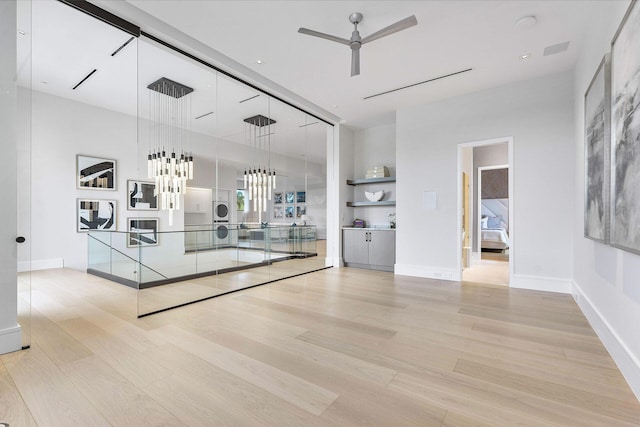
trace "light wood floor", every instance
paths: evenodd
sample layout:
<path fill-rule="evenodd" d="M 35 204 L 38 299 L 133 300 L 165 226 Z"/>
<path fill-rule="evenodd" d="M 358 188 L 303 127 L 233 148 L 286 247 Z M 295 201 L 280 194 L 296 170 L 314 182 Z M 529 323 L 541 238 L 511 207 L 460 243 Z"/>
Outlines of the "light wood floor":
<path fill-rule="evenodd" d="M 412 278 L 348 268 L 334 268 L 229 295 L 138 320 L 135 316 L 135 290 L 65 268 L 33 273 L 33 338 L 31 350 L 0 356 L 0 421 L 16 426 L 214 426 L 221 425 L 258 426 L 346 426 L 357 425 L 384 426 L 639 426 L 640 405 L 571 297 L 564 295 Z"/>
<path fill-rule="evenodd" d="M 495 285 L 509 286 L 509 255 L 495 252 L 481 252 L 481 260 L 475 260 L 472 266 L 463 270 L 462 276 L 463 282 L 468 282 Z"/>

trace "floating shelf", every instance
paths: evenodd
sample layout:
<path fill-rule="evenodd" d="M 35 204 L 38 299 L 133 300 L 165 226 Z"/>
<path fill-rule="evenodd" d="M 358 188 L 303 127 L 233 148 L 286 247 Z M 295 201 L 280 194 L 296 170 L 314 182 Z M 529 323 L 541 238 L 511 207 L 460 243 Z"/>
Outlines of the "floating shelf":
<path fill-rule="evenodd" d="M 395 182 L 397 178 L 393 177 L 383 177 L 381 178 L 366 178 L 350 180 L 347 180 L 347 184 L 355 186 L 355 185 L 368 184 L 380 183 L 391 182 Z"/>
<path fill-rule="evenodd" d="M 393 201 L 380 201 L 374 202 L 365 201 L 361 202 L 347 202 L 347 207 L 355 207 L 374 206 L 395 206 L 397 202 Z"/>

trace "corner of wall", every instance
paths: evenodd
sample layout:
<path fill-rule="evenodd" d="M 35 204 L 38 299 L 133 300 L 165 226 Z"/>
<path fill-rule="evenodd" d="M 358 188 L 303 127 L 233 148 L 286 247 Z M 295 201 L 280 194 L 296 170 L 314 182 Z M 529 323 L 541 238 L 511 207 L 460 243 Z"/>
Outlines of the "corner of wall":
<path fill-rule="evenodd" d="M 577 283 L 573 281 L 572 288 L 572 294 L 574 299 L 601 341 L 615 362 L 636 397 L 640 400 L 640 358 L 631 351 L 624 341 L 616 332 L 611 325 L 586 295 Z"/>

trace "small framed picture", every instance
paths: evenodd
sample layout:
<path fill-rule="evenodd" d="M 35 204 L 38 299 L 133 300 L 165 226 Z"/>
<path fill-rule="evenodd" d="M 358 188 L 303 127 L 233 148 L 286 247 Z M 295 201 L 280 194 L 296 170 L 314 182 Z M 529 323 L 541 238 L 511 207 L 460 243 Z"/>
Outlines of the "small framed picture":
<path fill-rule="evenodd" d="M 154 195 L 155 191 L 155 183 L 151 182 L 131 180 L 127 180 L 127 185 L 128 189 L 127 210 L 158 210 L 157 195 Z"/>
<path fill-rule="evenodd" d="M 282 204 L 283 202 L 283 193 L 281 192 L 274 192 L 273 198 L 274 202 L 272 203 L 277 204 Z"/>
<path fill-rule="evenodd" d="M 106 190 L 116 190 L 116 161 L 112 159 L 101 158 L 82 155 L 77 155 L 76 160 L 77 174 L 76 179 L 77 189 Z"/>
<path fill-rule="evenodd" d="M 101 230 L 116 231 L 117 200 L 112 200 L 77 199 L 77 232 L 86 232 L 94 230 Z"/>
<path fill-rule="evenodd" d="M 245 203 L 246 197 L 245 195 L 246 191 L 244 190 L 240 190 L 240 189 L 236 191 L 236 199 L 237 211 L 244 211 L 245 209 Z"/>
<path fill-rule="evenodd" d="M 273 211 L 273 215 L 275 219 L 279 219 L 283 218 L 283 207 L 281 206 L 275 206 Z"/>
<path fill-rule="evenodd" d="M 293 218 L 294 216 L 294 206 L 288 206 L 286 207 L 285 208 L 285 217 L 288 218 Z"/>
<path fill-rule="evenodd" d="M 158 245 L 158 228 L 159 218 L 128 218 L 128 232 L 127 247 L 152 246 Z"/>
<path fill-rule="evenodd" d="M 293 192 L 287 192 L 286 195 L 286 203 L 294 203 L 295 193 Z"/>
<path fill-rule="evenodd" d="M 306 215 L 306 206 L 302 206 L 298 205 L 297 207 L 296 205 L 296 217 L 301 219 L 302 215 Z"/>
<path fill-rule="evenodd" d="M 296 194 L 296 202 L 299 203 L 305 203 L 306 201 L 306 192 L 304 191 L 298 191 Z"/>

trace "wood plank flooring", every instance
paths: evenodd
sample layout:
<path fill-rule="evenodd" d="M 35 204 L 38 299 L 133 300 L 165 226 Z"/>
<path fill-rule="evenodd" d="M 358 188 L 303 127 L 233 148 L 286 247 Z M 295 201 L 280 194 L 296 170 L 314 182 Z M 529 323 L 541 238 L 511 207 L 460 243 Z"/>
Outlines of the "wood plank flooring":
<path fill-rule="evenodd" d="M 334 268 L 235 293 L 137 320 L 136 293 L 132 289 L 69 269 L 33 272 L 32 349 L 0 356 L 0 423 L 18 426 L 318 426 L 640 426 L 640 405 L 596 335 L 570 296 L 485 285 L 429 280 L 348 268 Z"/>

